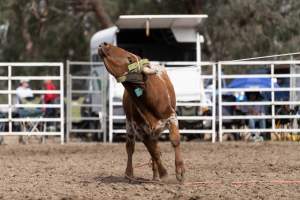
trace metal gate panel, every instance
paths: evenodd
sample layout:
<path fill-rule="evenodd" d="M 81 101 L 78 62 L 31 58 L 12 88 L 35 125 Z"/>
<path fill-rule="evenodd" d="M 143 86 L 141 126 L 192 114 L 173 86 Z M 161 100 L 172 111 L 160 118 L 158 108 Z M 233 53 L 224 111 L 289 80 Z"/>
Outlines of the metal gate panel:
<path fill-rule="evenodd" d="M 98 133 L 98 137 L 101 133 L 103 137 L 103 142 L 106 142 L 106 127 L 107 119 L 106 121 L 107 105 L 107 82 L 107 73 L 103 73 L 99 71 L 106 69 L 105 68 L 102 62 L 93 62 L 71 61 L 67 61 L 67 96 L 66 100 L 67 104 L 66 108 L 67 112 L 67 142 L 69 139 L 71 133 Z M 79 122 L 80 123 L 86 122 L 86 125 L 90 125 L 94 124 L 97 128 L 78 128 L 74 127 L 74 124 Z M 95 113 L 91 116 L 84 116 L 83 109 L 89 109 L 90 113 Z M 75 96 L 82 100 L 82 102 L 77 99 L 77 101 L 73 100 Z M 86 70 L 87 74 L 83 75 L 81 70 Z M 77 87 L 83 87 L 78 89 L 74 86 L 77 81 L 79 84 L 77 82 Z M 73 70 L 78 70 L 77 74 L 74 74 Z M 80 116 L 74 116 L 75 114 Z M 85 68 L 89 68 L 88 70 Z M 99 128 L 97 127 L 99 124 Z"/>
<path fill-rule="evenodd" d="M 278 79 L 289 79 L 291 84 L 296 79 L 300 80 L 300 74 L 296 73 L 275 73 L 275 70 L 279 67 L 285 66 L 288 67 L 300 64 L 300 61 L 296 60 L 292 60 L 290 61 L 222 61 L 218 63 L 218 98 L 219 140 L 222 141 L 223 135 L 224 133 L 267 132 L 271 133 L 278 132 L 300 132 L 300 129 L 296 126 L 292 125 L 290 129 L 284 128 L 278 128 L 274 120 L 283 119 L 289 119 L 298 120 L 300 117 L 299 112 L 290 113 L 285 115 L 276 113 L 276 106 L 288 105 L 291 109 L 294 105 L 300 105 L 300 99 L 279 100 L 276 96 L 276 92 L 289 92 L 300 91 L 300 87 L 296 85 L 291 85 L 288 87 L 279 87 L 275 84 Z M 224 107 L 233 106 L 271 106 L 270 112 L 263 115 L 224 115 Z M 227 120 L 248 120 L 251 119 L 270 120 L 270 127 L 260 129 L 256 128 L 252 129 L 243 129 L 239 128 L 235 129 L 231 128 L 225 128 L 223 123 Z M 272 93 L 268 101 L 266 97 L 263 101 L 245 101 L 237 102 L 229 101 L 231 102 L 224 101 L 223 94 L 229 94 L 231 95 L 236 92 L 259 92 Z M 253 79 L 261 78 L 263 79 L 270 80 L 271 84 L 270 87 L 260 88 L 262 87 L 244 88 L 240 87 L 234 88 L 227 88 L 226 84 L 224 84 L 225 80 L 232 79 L 246 79 L 244 78 Z M 244 68 L 248 66 L 252 68 L 262 66 L 268 67 L 269 72 L 264 74 L 248 74 L 234 73 L 228 74 L 226 69 L 231 68 Z M 289 97 L 291 95 L 285 95 Z"/>
<path fill-rule="evenodd" d="M 7 90 L 0 90 L 0 94 L 7 95 L 8 99 L 7 104 L 0 104 L 1 109 L 7 109 L 7 118 L 3 116 L 0 120 L 1 123 L 8 123 L 8 131 L 4 131 L 0 132 L 0 136 L 10 135 L 29 136 L 33 135 L 38 136 L 55 135 L 60 136 L 61 143 L 64 143 L 64 104 L 63 100 L 64 94 L 64 71 L 62 63 L 31 63 L 28 62 L 24 63 L 0 63 L 0 68 L 7 68 L 7 76 L 0 76 L 0 80 L 8 82 Z M 55 104 L 33 103 L 23 104 L 15 104 L 13 101 L 13 97 L 16 93 L 16 89 L 13 89 L 12 81 L 19 81 L 24 79 L 34 81 L 54 80 L 59 82 L 59 90 L 43 90 L 39 89 L 35 90 L 32 90 L 32 93 L 41 95 L 46 94 L 56 94 L 59 96 L 60 102 Z M 40 117 L 14 117 L 13 113 L 15 109 L 17 113 L 19 108 L 38 108 L 42 109 L 51 108 L 55 108 L 59 109 L 60 115 L 59 117 L 47 118 L 41 115 Z M 14 75 L 14 71 L 19 68 L 27 69 L 29 72 L 31 67 L 46 68 L 57 68 L 57 75 L 52 75 L 46 74 L 42 76 L 29 76 L 25 75 L 19 76 Z M 36 126 L 35 129 L 16 131 L 13 128 L 13 123 L 31 123 L 33 127 L 39 122 L 43 123 L 44 130 L 40 130 Z M 47 125 L 44 125 L 48 122 L 55 122 L 60 124 L 59 131 L 47 131 Z"/>

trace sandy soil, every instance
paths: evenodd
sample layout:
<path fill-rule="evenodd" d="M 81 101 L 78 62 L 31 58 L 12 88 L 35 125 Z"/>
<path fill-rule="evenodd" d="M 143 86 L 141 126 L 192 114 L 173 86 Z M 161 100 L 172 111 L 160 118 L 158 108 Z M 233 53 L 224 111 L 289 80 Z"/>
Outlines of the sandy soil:
<path fill-rule="evenodd" d="M 271 183 L 267 181 L 282 180 L 300 180 L 300 144 L 284 142 L 254 144 L 240 142 L 217 144 L 192 142 L 194 143 L 183 143 L 182 147 L 187 170 L 185 185 L 177 184 L 174 175 L 174 157 L 170 143 L 162 143 L 163 159 L 169 171 L 169 177 L 164 184 L 144 183 L 130 183 L 123 178 L 126 159 L 124 144 L 105 145 L 101 144 L 72 144 L 62 145 L 56 144 L 36 145 L 8 145 L 0 146 L 0 199 L 131 199 L 245 199 L 300 199 L 300 183 Z M 148 162 L 149 156 L 142 144 L 137 144 L 134 159 L 136 166 Z M 135 168 L 135 175 L 140 178 L 151 179 L 153 171 L 147 166 Z M 266 182 L 235 184 L 231 183 L 237 181 L 253 181 L 253 180 Z M 192 183 L 204 180 L 204 184 Z"/>

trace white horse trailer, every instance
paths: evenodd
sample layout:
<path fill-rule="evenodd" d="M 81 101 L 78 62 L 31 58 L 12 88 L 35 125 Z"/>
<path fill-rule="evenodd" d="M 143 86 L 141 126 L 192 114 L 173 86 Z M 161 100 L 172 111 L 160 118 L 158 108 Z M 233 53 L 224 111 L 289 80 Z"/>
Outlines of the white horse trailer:
<path fill-rule="evenodd" d="M 186 127 L 180 132 L 193 134 L 206 133 L 212 133 L 212 141 L 216 140 L 214 136 L 215 107 L 215 67 L 213 63 L 201 63 L 201 44 L 204 40 L 202 36 L 197 31 L 203 20 L 208 15 L 121 15 L 114 26 L 98 32 L 91 38 L 91 62 L 101 62 L 101 58 L 98 55 L 98 48 L 101 43 L 105 42 L 114 44 L 138 55 L 147 58 L 156 63 L 165 65 L 168 69 L 170 77 L 175 85 L 176 94 L 178 98 L 177 105 L 188 108 L 193 107 L 197 111 L 191 116 L 179 116 L 179 120 L 203 120 L 209 120 L 205 124 L 210 124 L 209 130 L 203 129 L 191 130 Z M 98 74 L 106 73 L 107 80 L 103 80 L 109 95 L 105 106 L 108 106 L 108 121 L 109 141 L 112 142 L 114 134 L 125 133 L 124 125 L 125 117 L 121 105 L 123 86 L 115 84 L 115 80 L 106 71 L 104 65 L 100 68 L 98 64 L 97 68 L 93 68 L 91 73 Z M 212 113 L 208 116 L 195 116 L 201 113 L 203 106 L 207 107 Z M 100 102 L 99 97 L 91 96 L 91 102 Z M 97 84 L 92 84 L 90 89 L 97 90 Z M 196 90 L 191 92 L 191 87 Z M 93 110 L 97 112 L 100 110 Z"/>

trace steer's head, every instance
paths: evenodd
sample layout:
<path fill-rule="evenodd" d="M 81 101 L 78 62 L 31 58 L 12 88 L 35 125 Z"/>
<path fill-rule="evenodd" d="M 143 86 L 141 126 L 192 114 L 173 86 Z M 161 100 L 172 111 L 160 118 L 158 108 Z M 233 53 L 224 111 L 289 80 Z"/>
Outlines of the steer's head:
<path fill-rule="evenodd" d="M 137 62 L 141 59 L 140 57 L 123 49 L 113 45 L 104 42 L 104 43 L 99 46 L 98 51 L 99 56 L 101 56 L 108 71 L 111 74 L 116 78 L 122 76 L 127 73 L 128 73 L 128 65 Z M 150 68 L 150 66 L 147 67 L 144 67 L 142 72 L 145 74 L 153 74 L 156 72 Z"/>

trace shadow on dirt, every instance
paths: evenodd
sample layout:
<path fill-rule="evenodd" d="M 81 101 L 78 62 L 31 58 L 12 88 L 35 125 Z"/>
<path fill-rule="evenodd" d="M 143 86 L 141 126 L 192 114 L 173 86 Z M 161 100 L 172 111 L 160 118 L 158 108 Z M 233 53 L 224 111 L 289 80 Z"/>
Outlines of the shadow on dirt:
<path fill-rule="evenodd" d="M 95 181 L 99 183 L 113 184 L 114 183 L 120 183 L 137 184 L 146 183 L 151 180 L 147 179 L 138 177 L 133 178 L 135 179 L 134 181 L 126 179 L 125 177 L 121 176 L 99 176 L 95 178 Z"/>

